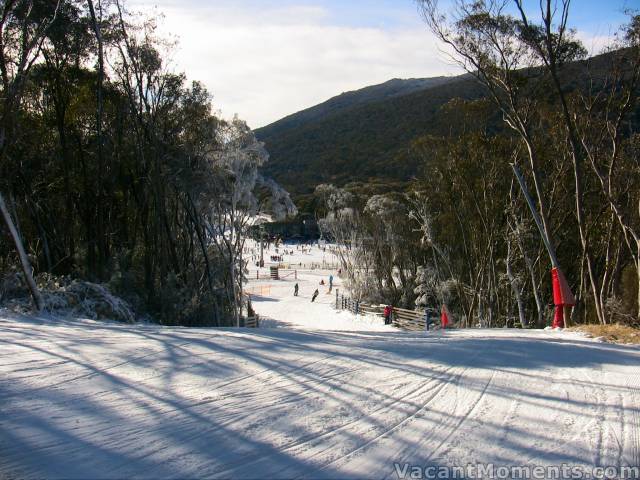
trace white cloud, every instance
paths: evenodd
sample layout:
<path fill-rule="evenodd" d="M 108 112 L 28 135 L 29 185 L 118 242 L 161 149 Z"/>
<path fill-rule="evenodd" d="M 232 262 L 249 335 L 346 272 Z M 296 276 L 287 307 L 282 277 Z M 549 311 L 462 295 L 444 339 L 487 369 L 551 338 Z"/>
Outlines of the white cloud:
<path fill-rule="evenodd" d="M 605 34 L 595 33 L 578 30 L 576 36 L 587 50 L 588 56 L 594 56 L 603 53 L 606 47 L 610 47 L 614 43 L 615 39 L 614 33 Z"/>
<path fill-rule="evenodd" d="M 424 77 L 459 73 L 457 68 L 448 63 L 431 34 L 418 24 L 402 29 L 369 28 L 332 25 L 328 20 L 330 14 L 326 9 L 314 6 L 299 6 L 261 10 L 238 6 L 187 6 L 171 0 L 165 0 L 157 9 L 166 15 L 160 30 L 179 37 L 179 47 L 174 60 L 177 68 L 186 72 L 189 79 L 202 81 L 214 95 L 214 103 L 227 117 L 236 113 L 254 127 L 262 126 L 291 113 L 316 104 L 342 92 L 385 81 L 395 77 Z M 140 1 L 130 3 L 131 7 L 148 9 L 150 4 Z"/>

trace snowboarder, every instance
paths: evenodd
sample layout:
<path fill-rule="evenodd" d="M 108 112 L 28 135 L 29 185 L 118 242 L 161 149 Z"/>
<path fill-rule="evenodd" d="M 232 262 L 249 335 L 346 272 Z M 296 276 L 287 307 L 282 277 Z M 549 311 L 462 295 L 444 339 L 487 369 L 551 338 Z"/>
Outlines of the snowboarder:
<path fill-rule="evenodd" d="M 384 317 L 384 321 L 385 325 L 389 325 L 391 322 L 392 306 L 390 305 L 386 305 L 384 308 L 384 313 L 383 311 Z"/>
<path fill-rule="evenodd" d="M 318 289 L 316 289 L 313 294 L 312 297 L 311 302 L 313 303 L 319 294 L 319 293 Z"/>
<path fill-rule="evenodd" d="M 298 296 L 299 286 L 297 282 L 294 287 L 294 296 Z"/>

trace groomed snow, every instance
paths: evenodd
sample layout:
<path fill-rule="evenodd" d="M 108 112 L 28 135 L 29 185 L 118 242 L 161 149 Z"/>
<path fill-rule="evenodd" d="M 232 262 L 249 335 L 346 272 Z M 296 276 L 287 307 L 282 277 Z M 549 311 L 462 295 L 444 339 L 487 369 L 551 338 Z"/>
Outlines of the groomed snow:
<path fill-rule="evenodd" d="M 261 325 L 266 328 L 281 327 L 312 330 L 355 331 L 363 330 L 397 332 L 395 328 L 384 325 L 381 317 L 355 315 L 348 311 L 335 311 L 336 292 L 340 295 L 345 293 L 344 284 L 336 269 L 309 269 L 310 265 L 338 265 L 338 260 L 331 252 L 332 245 L 327 245 L 322 248 L 316 247 L 305 247 L 304 252 L 293 245 L 286 245 L 276 250 L 272 244 L 270 248 L 264 250 L 265 268 L 259 269 L 253 265 L 249 267 L 249 281 L 246 288 L 251 295 L 254 308 L 262 318 Z M 283 250 L 293 253 L 284 255 L 283 263 L 291 268 L 284 270 L 282 279 L 275 281 L 261 278 L 269 275 L 269 266 L 278 264 L 268 260 L 273 255 L 283 255 Z M 297 297 L 293 295 L 295 283 L 299 284 L 299 293 Z M 315 301 L 311 302 L 312 294 L 318 288 L 319 294 Z M 329 276 L 333 275 L 333 290 L 329 291 Z M 255 279 L 256 269 L 260 272 L 260 280 Z M 259 252 L 257 244 L 254 249 Z M 296 267 L 302 263 L 303 268 Z M 324 280 L 324 285 L 319 284 Z"/>
<path fill-rule="evenodd" d="M 0 478 L 397 478 L 394 463 L 422 466 L 466 465 L 481 462 L 499 465 L 636 465 L 640 464 L 640 349 L 599 343 L 568 332 L 501 330 L 470 330 L 424 333 L 399 332 L 373 319 L 363 321 L 345 313 L 335 314 L 327 294 L 312 306 L 309 297 L 319 277 L 317 272 L 301 273 L 301 297 L 292 299 L 293 282 L 285 280 L 254 305 L 276 328 L 244 329 L 194 329 L 14 316 L 0 313 Z"/>

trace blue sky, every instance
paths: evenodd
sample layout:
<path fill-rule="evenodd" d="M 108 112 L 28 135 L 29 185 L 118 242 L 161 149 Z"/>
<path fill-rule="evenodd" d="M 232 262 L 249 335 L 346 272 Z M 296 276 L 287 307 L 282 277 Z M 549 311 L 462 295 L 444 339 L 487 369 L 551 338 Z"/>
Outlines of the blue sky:
<path fill-rule="evenodd" d="M 214 95 L 215 104 L 223 116 L 229 117 L 236 113 L 253 127 L 263 126 L 286 115 L 319 103 L 339 93 L 396 78 L 425 77 L 460 73 L 422 23 L 415 0 L 128 0 L 129 9 L 153 10 L 165 13 L 160 32 L 178 37 L 181 46 L 175 51 L 172 64 L 176 70 L 185 71 L 190 79 L 202 81 Z M 596 54 L 624 19 L 624 8 L 640 8 L 640 0 L 573 0 L 570 21 L 571 26 L 575 27 L 588 50 Z M 528 1 L 531 8 L 537 8 L 538 0 Z"/>

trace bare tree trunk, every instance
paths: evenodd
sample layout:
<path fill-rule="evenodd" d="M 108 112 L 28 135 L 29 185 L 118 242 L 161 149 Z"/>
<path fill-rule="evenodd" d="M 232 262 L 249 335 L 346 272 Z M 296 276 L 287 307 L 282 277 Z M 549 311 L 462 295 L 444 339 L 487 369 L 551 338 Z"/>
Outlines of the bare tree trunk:
<path fill-rule="evenodd" d="M 638 304 L 638 308 L 637 319 L 640 320 L 640 242 L 638 242 L 637 245 L 637 251 L 638 251 L 636 268 L 637 272 L 638 284 L 638 296 L 637 300 Z"/>
<path fill-rule="evenodd" d="M 104 71 L 104 49 L 100 23 L 97 17 L 92 0 L 87 0 L 91 21 L 98 47 L 98 69 L 96 93 L 97 102 L 96 117 L 96 125 L 98 168 L 98 175 L 96 185 L 96 195 L 97 199 L 96 212 L 97 253 L 98 253 L 97 266 L 98 267 L 97 274 L 101 281 L 104 279 L 104 268 L 107 256 L 107 236 L 105 230 L 105 191 L 105 169 L 103 141 L 103 93 Z M 101 7 L 100 2 L 98 2 L 101 14 Z"/>
<path fill-rule="evenodd" d="M 519 318 L 521 324 L 523 328 L 527 328 L 528 324 L 525 314 L 524 304 L 521 297 L 519 285 L 518 285 L 511 268 L 511 242 L 507 240 L 507 254 L 505 262 L 506 264 L 506 272 L 510 282 L 518 308 Z"/>
<path fill-rule="evenodd" d="M 585 293 L 584 295 L 585 286 L 584 257 L 582 255 L 580 265 L 580 279 L 577 297 L 576 298 L 576 304 L 572 310 L 571 315 L 571 320 L 574 324 L 578 323 L 580 311 L 586 312 L 584 301 Z M 584 320 L 587 316 L 583 315 L 582 323 L 585 323 Z"/>
<path fill-rule="evenodd" d="M 37 311 L 41 311 L 44 307 L 44 302 L 33 277 L 30 262 L 19 234 L 12 219 L 1 192 L 0 193 L 0 211 L 6 224 L 20 258 L 21 266 L 29 289 L 31 293 L 34 305 Z"/>
<path fill-rule="evenodd" d="M 535 271 L 532 260 L 529 257 L 519 239 L 518 243 L 524 260 L 531 279 L 532 291 L 536 305 L 537 311 L 537 325 L 540 329 L 545 326 L 544 311 L 544 307 L 541 296 L 538 286 Z"/>

